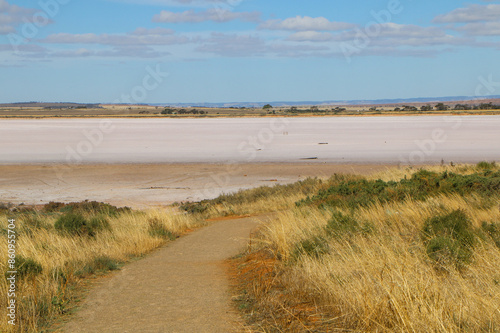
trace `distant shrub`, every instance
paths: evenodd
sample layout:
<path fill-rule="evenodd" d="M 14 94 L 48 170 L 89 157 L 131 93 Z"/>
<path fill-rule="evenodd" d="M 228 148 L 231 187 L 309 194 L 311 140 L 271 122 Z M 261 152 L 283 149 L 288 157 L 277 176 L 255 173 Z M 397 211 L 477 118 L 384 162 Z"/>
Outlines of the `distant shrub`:
<path fill-rule="evenodd" d="M 95 231 L 91 227 L 89 223 L 82 215 L 73 213 L 68 213 L 63 215 L 55 222 L 55 226 L 56 230 L 66 233 L 70 235 L 87 236 L 95 236 Z"/>
<path fill-rule="evenodd" d="M 0 213 L 3 212 L 9 211 L 9 204 L 2 202 L 0 202 Z"/>
<path fill-rule="evenodd" d="M 478 167 L 476 168 L 487 170 L 491 170 L 496 168 L 496 162 L 491 162 L 481 161 L 483 162 L 479 162 L 476 166 Z"/>
<path fill-rule="evenodd" d="M 177 236 L 166 228 L 162 222 L 157 218 L 155 217 L 156 218 L 151 218 L 148 220 L 149 228 L 149 234 L 154 237 L 158 237 L 166 239 L 173 240 L 177 238 Z"/>
<path fill-rule="evenodd" d="M 309 194 L 320 185 L 323 184 L 323 180 L 315 178 L 308 178 L 297 182 L 284 185 L 278 184 L 271 186 L 261 186 L 256 188 L 244 190 L 229 194 L 220 194 L 217 198 L 208 200 L 203 200 L 199 202 L 187 202 L 179 204 L 179 208 L 191 214 L 204 214 L 211 206 L 224 204 L 235 205 L 240 205 L 253 203 L 263 199 L 281 196 L 286 196 L 291 193 L 296 194 Z"/>
<path fill-rule="evenodd" d="M 65 204 L 60 202 L 54 202 L 52 201 L 44 205 L 43 210 L 46 212 L 58 212 L 62 208 L 66 205 Z"/>
<path fill-rule="evenodd" d="M 44 206 L 44 211 L 49 212 L 62 212 L 71 213 L 69 212 L 78 213 L 87 213 L 96 215 L 100 214 L 110 216 L 115 216 L 120 213 L 130 211 L 130 207 L 125 207 L 119 208 L 115 206 L 108 204 L 100 202 L 94 201 L 84 201 L 80 202 L 73 202 L 68 204 L 57 202 L 50 202 Z"/>
<path fill-rule="evenodd" d="M 448 214 L 434 217 L 426 221 L 422 231 L 424 242 L 426 246 L 429 257 L 438 263 L 445 265 L 449 263 L 454 264 L 458 269 L 465 264 L 470 263 L 473 253 L 473 248 L 476 242 L 476 238 L 475 231 L 470 221 L 465 213 L 460 210 L 456 210 Z"/>
<path fill-rule="evenodd" d="M 424 200 L 432 196 L 456 193 L 460 195 L 466 195 L 473 192 L 483 196 L 498 196 L 500 192 L 500 172 L 489 170 L 482 173 L 477 173 L 469 175 L 463 175 L 445 172 L 437 173 L 424 170 L 420 170 L 409 179 L 405 178 L 398 182 L 392 181 L 386 182 L 382 180 L 352 179 L 347 179 L 326 189 L 319 191 L 316 195 L 297 202 L 297 206 L 315 204 L 321 207 L 344 207 L 352 209 L 369 206 L 378 202 L 382 203 L 398 201 L 403 201 L 409 198 L 416 200 Z"/>

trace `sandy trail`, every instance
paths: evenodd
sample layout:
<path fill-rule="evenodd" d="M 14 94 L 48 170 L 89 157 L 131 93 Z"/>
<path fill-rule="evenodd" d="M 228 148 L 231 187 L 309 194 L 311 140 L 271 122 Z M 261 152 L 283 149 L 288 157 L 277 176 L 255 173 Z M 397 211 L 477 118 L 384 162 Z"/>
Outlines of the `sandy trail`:
<path fill-rule="evenodd" d="M 143 259 L 126 266 L 116 275 L 98 285 L 90 294 L 75 318 L 63 327 L 62 332 L 152 332 L 156 333 L 173 332 L 239 332 L 244 330 L 237 313 L 232 308 L 228 281 L 222 264 L 223 260 L 242 252 L 248 243 L 251 230 L 257 226 L 258 222 L 254 217 L 222 221 L 196 231 L 171 243 Z"/>

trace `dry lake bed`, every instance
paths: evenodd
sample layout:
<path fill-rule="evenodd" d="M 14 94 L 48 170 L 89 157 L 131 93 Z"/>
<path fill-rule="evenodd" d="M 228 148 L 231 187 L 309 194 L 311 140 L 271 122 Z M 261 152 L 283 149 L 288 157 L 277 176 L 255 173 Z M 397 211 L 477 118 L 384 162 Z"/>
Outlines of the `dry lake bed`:
<path fill-rule="evenodd" d="M 87 199 L 104 201 L 120 205 L 144 206 L 159 205 L 176 201 L 204 199 L 243 188 L 292 182 L 308 176 L 327 176 L 337 172 L 358 172 L 365 173 L 379 170 L 386 165 L 413 165 L 437 163 L 474 163 L 484 160 L 500 160 L 500 116 L 408 116 L 404 117 L 333 117 L 176 119 L 167 118 L 125 119 L 0 119 L 0 201 L 43 203 L 51 200 L 74 201 Z"/>

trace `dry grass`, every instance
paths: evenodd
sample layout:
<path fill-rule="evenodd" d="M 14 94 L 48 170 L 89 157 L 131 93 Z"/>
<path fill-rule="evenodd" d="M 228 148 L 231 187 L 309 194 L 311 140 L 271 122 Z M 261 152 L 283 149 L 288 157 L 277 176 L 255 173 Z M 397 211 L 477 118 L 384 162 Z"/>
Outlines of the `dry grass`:
<path fill-rule="evenodd" d="M 17 245 L 17 255 L 34 260 L 42 266 L 42 271 L 39 275 L 33 274 L 17 279 L 17 324 L 15 329 L 4 320 L 0 321 L 0 332 L 38 332 L 49 324 L 55 318 L 72 310 L 79 285 L 90 276 L 115 269 L 132 258 L 141 256 L 164 244 L 169 238 L 151 232 L 151 223 L 174 235 L 179 235 L 191 228 L 198 227 L 201 223 L 188 215 L 173 211 L 156 211 L 142 212 L 126 212 L 106 217 L 112 230 L 102 230 L 93 237 L 87 236 L 71 236 L 62 234 L 54 229 L 55 220 L 61 214 L 49 214 L 23 215 L 16 217 Z M 0 251 L 1 271 L 3 276 L 7 268 L 7 251 Z M 7 300 L 7 288 L 6 279 L 2 278 L 0 284 L 0 299 Z M 6 319 L 6 302 L 1 302 L 0 311 Z M 7 249 L 6 237 L 2 237 L 2 246 Z M 0 220 L 7 221 L 7 216 L 0 214 Z M 38 221 L 38 226 L 33 226 L 32 220 Z"/>
<path fill-rule="evenodd" d="M 263 276 L 245 283 L 245 301 L 253 304 L 247 314 L 258 331 L 273 332 L 293 331 L 302 332 L 473 332 L 500 332 L 500 248 L 481 231 L 482 221 L 500 223 L 499 199 L 485 205 L 482 197 L 472 194 L 465 197 L 453 194 L 429 198 L 425 201 L 408 199 L 402 202 L 379 203 L 353 210 L 336 209 L 352 217 L 361 227 L 332 235 L 327 227 L 333 211 L 312 206 L 294 208 L 280 213 L 261 229 L 261 246 L 258 253 L 269 253 L 273 261 L 272 269 Z M 448 262 L 436 262 L 429 257 L 421 234 L 424 225 L 430 218 L 459 209 L 466 213 L 479 236 L 470 264 L 458 268 Z M 369 177 L 373 179 L 396 180 L 413 173 L 413 169 L 395 169 Z M 431 167 L 435 171 L 451 170 L 456 173 L 470 174 L 479 170 L 473 166 L 448 167 Z M 251 262 L 253 272 L 263 268 L 249 256 L 246 262 L 240 263 L 242 271 Z M 260 260 L 267 268 L 270 259 Z"/>

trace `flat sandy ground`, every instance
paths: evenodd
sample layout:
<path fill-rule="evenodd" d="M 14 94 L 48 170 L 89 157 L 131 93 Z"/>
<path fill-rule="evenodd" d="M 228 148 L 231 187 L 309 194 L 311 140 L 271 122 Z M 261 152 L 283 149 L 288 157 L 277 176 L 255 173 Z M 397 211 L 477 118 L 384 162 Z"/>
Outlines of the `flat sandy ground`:
<path fill-rule="evenodd" d="M 6 202 L 32 204 L 42 204 L 51 201 L 68 202 L 86 200 L 93 200 L 105 202 L 120 206 L 129 206 L 135 208 L 142 208 L 165 205 L 178 201 L 194 201 L 206 198 L 213 198 L 221 194 L 258 186 L 290 183 L 309 177 L 328 177 L 336 173 L 359 173 L 366 174 L 386 169 L 391 166 L 373 164 L 369 165 L 352 165 L 308 163 L 271 164 L 236 164 L 232 165 L 212 164 L 125 164 L 111 165 L 107 164 L 87 165 L 0 165 L 0 202 Z"/>

